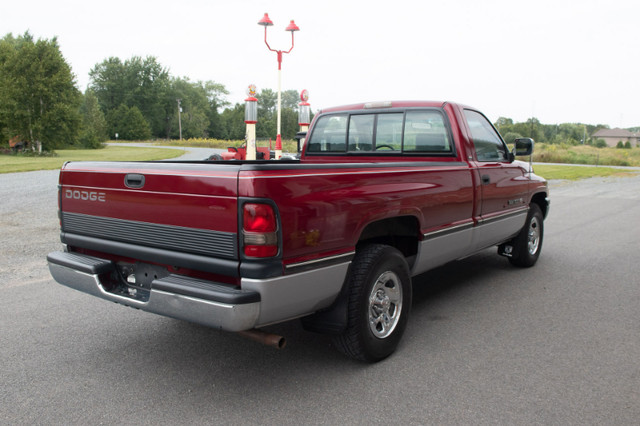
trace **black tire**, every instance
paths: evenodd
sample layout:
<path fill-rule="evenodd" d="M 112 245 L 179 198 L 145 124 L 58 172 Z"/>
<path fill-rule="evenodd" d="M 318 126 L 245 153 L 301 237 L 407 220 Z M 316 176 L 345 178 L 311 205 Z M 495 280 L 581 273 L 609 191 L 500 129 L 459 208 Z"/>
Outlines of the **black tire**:
<path fill-rule="evenodd" d="M 209 161 L 219 161 L 223 160 L 223 158 L 220 154 L 214 153 L 215 154 L 211 154 L 207 159 Z"/>
<path fill-rule="evenodd" d="M 508 259 L 513 265 L 521 267 L 531 267 L 536 263 L 540 255 L 542 248 L 544 229 L 543 215 L 541 209 L 536 203 L 531 203 L 526 222 L 519 234 L 512 242 L 513 249 L 512 256 Z"/>
<path fill-rule="evenodd" d="M 403 255 L 395 248 L 380 244 L 372 244 L 358 250 L 352 264 L 348 281 L 348 321 L 346 330 L 341 334 L 334 337 L 334 344 L 341 352 L 355 359 L 368 362 L 377 362 L 391 355 L 395 350 L 401 339 L 409 317 L 412 299 L 411 280 L 407 263 Z"/>

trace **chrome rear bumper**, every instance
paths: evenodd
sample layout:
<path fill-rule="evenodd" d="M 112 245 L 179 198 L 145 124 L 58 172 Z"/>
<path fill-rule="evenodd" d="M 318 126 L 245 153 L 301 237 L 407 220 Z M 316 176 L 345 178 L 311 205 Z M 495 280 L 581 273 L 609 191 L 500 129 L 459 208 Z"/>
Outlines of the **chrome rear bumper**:
<path fill-rule="evenodd" d="M 115 271 L 115 264 L 109 260 L 64 252 L 52 252 L 47 258 L 52 276 L 58 283 L 103 299 L 146 311 L 228 331 L 239 331 L 251 329 L 255 326 L 260 313 L 260 294 L 254 291 L 245 291 L 231 285 L 205 281 L 182 276 L 172 275 L 151 281 L 150 289 L 144 297 L 135 294 L 129 295 L 121 291 L 117 292 L 108 290 L 109 286 L 103 281 Z"/>

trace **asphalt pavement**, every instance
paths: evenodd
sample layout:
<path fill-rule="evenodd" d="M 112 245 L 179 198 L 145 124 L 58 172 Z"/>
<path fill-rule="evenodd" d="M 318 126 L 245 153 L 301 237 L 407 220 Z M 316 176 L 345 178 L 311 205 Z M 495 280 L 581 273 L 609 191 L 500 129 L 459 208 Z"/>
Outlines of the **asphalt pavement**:
<path fill-rule="evenodd" d="M 621 178 L 597 178 L 576 182 L 552 182 L 550 215 L 546 221 L 542 255 L 536 267 L 517 270 L 491 249 L 414 278 L 414 300 L 410 322 L 398 351 L 388 359 L 372 365 L 353 362 L 332 349 L 329 337 L 305 332 L 297 321 L 268 328 L 287 337 L 287 348 L 278 351 L 232 334 L 123 307 L 61 286 L 50 278 L 46 264 L 47 252 L 60 249 L 56 199 L 57 171 L 0 174 L 0 424 L 330 424 L 512 424 L 637 425 L 640 418 L 640 261 L 640 176 Z"/>

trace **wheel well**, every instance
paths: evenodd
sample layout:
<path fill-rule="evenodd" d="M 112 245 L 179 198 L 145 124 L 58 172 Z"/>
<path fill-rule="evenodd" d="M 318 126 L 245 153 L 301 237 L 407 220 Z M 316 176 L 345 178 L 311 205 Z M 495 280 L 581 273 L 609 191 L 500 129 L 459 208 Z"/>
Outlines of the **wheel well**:
<path fill-rule="evenodd" d="M 373 222 L 367 225 L 362 232 L 357 244 L 359 246 L 372 243 L 385 244 L 396 248 L 403 254 L 411 266 L 417 253 L 418 247 L 419 223 L 417 219 L 413 216 L 402 216 Z"/>
<path fill-rule="evenodd" d="M 542 193 L 538 193 L 533 196 L 533 197 L 531 202 L 534 203 L 538 204 L 543 214 L 543 217 L 546 218 L 548 210 L 548 203 L 546 198 L 546 194 Z"/>
<path fill-rule="evenodd" d="M 419 222 L 414 216 L 403 216 L 372 222 L 364 228 L 356 247 L 359 250 L 365 248 L 364 252 L 368 251 L 364 246 L 372 244 L 384 244 L 398 249 L 406 259 L 410 270 L 415 262 L 418 248 Z M 349 322 L 348 310 L 349 306 L 349 295 L 351 290 L 350 282 L 353 263 L 341 291 L 331 306 L 301 319 L 305 330 L 336 335 L 344 334 Z"/>

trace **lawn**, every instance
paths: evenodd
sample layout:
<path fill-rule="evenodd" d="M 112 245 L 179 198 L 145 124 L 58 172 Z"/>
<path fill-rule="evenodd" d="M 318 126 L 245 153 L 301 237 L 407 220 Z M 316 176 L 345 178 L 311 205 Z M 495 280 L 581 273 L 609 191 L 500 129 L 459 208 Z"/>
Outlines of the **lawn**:
<path fill-rule="evenodd" d="M 629 171 L 608 167 L 573 166 L 561 165 L 535 164 L 533 167 L 536 174 L 543 177 L 548 180 L 558 179 L 575 180 L 595 177 L 618 176 L 631 176 L 640 173 L 640 171 Z"/>
<path fill-rule="evenodd" d="M 0 173 L 26 172 L 27 171 L 59 169 L 65 161 L 147 161 L 160 160 L 178 157 L 184 153 L 180 150 L 170 149 L 117 146 L 109 146 L 105 148 L 96 150 L 56 150 L 57 156 L 47 157 L 42 157 L 15 155 L 0 155 Z"/>
<path fill-rule="evenodd" d="M 587 145 L 576 145 L 556 144 L 536 143 L 533 157 L 533 161 L 544 163 L 583 164 L 605 166 L 640 166 L 640 149 L 636 147 L 631 149 L 605 148 L 598 148 Z"/>

